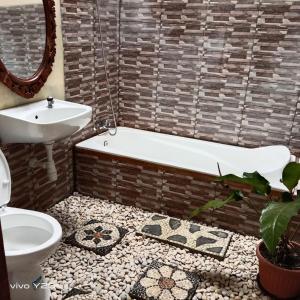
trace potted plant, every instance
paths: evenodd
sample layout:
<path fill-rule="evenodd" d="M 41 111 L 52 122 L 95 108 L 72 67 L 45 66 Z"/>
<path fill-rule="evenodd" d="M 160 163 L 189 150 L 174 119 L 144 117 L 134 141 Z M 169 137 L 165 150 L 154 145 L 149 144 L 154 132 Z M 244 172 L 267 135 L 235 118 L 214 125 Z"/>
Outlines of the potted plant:
<path fill-rule="evenodd" d="M 256 252 L 259 263 L 259 282 L 264 289 L 271 294 L 279 298 L 284 299 L 300 296 L 300 244 L 296 243 L 293 239 L 299 229 L 300 225 L 292 227 L 291 222 L 292 218 L 298 214 L 300 209 L 300 190 L 297 191 L 297 187 L 300 176 L 300 164 L 295 162 L 291 162 L 283 169 L 281 182 L 286 186 L 286 191 L 272 193 L 269 182 L 257 172 L 249 173 L 244 173 L 242 177 L 231 174 L 222 176 L 220 169 L 219 170 L 220 175 L 216 180 L 229 191 L 226 199 L 213 199 L 201 207 L 193 211 L 192 216 L 195 216 L 206 210 L 213 210 L 221 208 L 230 202 L 239 201 L 244 201 L 259 214 L 260 232 L 262 240 L 257 246 Z M 260 212 L 256 209 L 248 198 L 243 195 L 242 191 L 238 188 L 240 184 L 250 186 L 254 193 L 265 196 L 267 202 L 265 208 Z"/>

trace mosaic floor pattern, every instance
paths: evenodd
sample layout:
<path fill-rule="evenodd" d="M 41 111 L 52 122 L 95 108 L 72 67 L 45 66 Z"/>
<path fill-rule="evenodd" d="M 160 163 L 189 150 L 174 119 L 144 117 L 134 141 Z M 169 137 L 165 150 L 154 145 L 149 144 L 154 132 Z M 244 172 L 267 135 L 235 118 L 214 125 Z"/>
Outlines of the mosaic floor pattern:
<path fill-rule="evenodd" d="M 120 227 L 93 219 L 86 223 L 82 227 L 78 229 L 65 239 L 65 243 L 92 251 L 99 255 L 103 256 L 107 254 L 111 251 L 113 247 L 119 243 L 128 231 L 124 228 Z"/>
<path fill-rule="evenodd" d="M 175 267 L 160 263 L 161 262 L 154 261 L 148 268 L 142 276 L 134 286 L 130 292 L 130 296 L 135 299 L 142 300 L 187 300 L 191 300 L 196 291 L 197 286 L 200 281 L 199 277 L 194 273 L 181 270 Z"/>
<path fill-rule="evenodd" d="M 51 300 L 61 300 L 65 298 L 69 300 L 132 300 L 137 298 L 129 296 L 130 292 L 134 293 L 133 287 L 138 285 L 142 277 L 154 261 L 200 276 L 200 281 L 191 300 L 218 299 L 229 300 L 233 299 L 254 300 L 271 300 L 258 288 L 256 280 L 258 269 L 257 259 L 255 254 L 256 246 L 259 241 L 255 237 L 233 234 L 224 259 L 220 260 L 186 248 L 177 246 L 152 238 L 137 233 L 149 218 L 153 217 L 154 214 L 135 207 L 122 205 L 99 199 L 76 194 L 50 208 L 47 212 L 58 220 L 62 226 L 63 232 L 63 241 L 56 250 L 42 265 L 45 276 L 51 290 Z M 100 232 L 103 236 L 111 235 L 114 231 L 104 225 L 111 224 L 129 231 L 105 256 L 95 254 L 94 248 L 97 244 L 99 249 L 99 234 L 95 238 L 94 233 Z M 85 230 L 93 230 L 84 233 L 87 238 L 83 243 L 93 242 L 82 247 L 64 243 L 66 237 L 75 236 L 75 232 L 80 232 L 88 220 L 97 220 L 91 227 L 87 226 Z M 173 280 L 163 280 L 160 284 L 164 287 L 170 287 L 174 285 Z M 145 280 L 141 282 L 144 286 L 153 282 Z M 179 288 L 190 287 L 179 283 Z M 205 224 L 195 224 L 203 228 Z M 217 227 L 211 231 L 220 231 Z M 103 232 L 110 229 L 112 233 Z M 183 298 L 187 293 L 181 292 Z M 104 240 L 110 238 L 104 236 Z"/>
<path fill-rule="evenodd" d="M 231 239 L 232 233 L 202 225 L 196 224 L 186 221 L 158 214 L 155 214 L 147 220 L 141 227 L 139 232 L 144 235 L 158 239 L 166 242 L 184 247 L 194 251 L 206 254 L 223 259 L 225 255 Z"/>

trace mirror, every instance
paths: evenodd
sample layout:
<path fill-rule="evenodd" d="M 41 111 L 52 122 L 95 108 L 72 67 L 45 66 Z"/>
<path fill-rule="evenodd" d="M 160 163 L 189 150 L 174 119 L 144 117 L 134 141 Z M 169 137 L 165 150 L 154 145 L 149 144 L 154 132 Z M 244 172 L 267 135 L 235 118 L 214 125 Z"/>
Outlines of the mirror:
<path fill-rule="evenodd" d="M 0 81 L 18 94 L 26 98 L 32 98 L 43 86 L 52 70 L 55 54 L 55 40 L 56 36 L 55 15 L 55 5 L 54 0 L 0 0 Z"/>
<path fill-rule="evenodd" d="M 0 2 L 0 58 L 9 72 L 10 72 L 19 78 L 26 79 L 32 77 L 38 69 L 42 62 L 46 39 L 46 24 L 43 4 L 42 0 L 27 1 L 29 4 L 20 5 L 21 1 Z"/>

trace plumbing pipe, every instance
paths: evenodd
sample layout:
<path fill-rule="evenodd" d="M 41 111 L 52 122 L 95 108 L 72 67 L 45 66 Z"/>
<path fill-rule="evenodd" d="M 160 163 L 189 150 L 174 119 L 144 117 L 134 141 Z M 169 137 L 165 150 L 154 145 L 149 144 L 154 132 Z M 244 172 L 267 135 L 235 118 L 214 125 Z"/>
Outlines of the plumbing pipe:
<path fill-rule="evenodd" d="M 49 181 L 52 182 L 57 181 L 58 176 L 57 175 L 57 171 L 53 157 L 53 147 L 54 143 L 47 143 L 49 144 L 44 144 L 46 149 L 47 155 L 47 160 L 45 161 L 39 161 L 35 158 L 29 161 L 29 166 L 32 168 L 39 166 L 47 170 L 47 173 Z"/>
<path fill-rule="evenodd" d="M 50 182 L 52 182 L 56 181 L 58 177 L 57 174 L 57 170 L 55 164 L 55 162 L 53 158 L 53 144 L 55 143 L 51 143 L 49 144 L 45 144 L 45 146 L 47 154 L 47 160 L 45 163 L 45 167 L 47 170 L 48 177 Z"/>

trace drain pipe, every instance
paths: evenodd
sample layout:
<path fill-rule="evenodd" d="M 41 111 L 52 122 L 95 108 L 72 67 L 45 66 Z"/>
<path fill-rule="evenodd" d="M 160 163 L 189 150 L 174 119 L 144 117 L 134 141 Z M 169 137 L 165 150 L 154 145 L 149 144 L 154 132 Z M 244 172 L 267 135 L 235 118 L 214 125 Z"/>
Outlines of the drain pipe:
<path fill-rule="evenodd" d="M 39 161 L 35 158 L 30 160 L 29 165 L 31 168 L 35 168 L 39 166 L 47 170 L 47 173 L 49 181 L 52 182 L 57 181 L 58 176 L 57 175 L 57 171 L 53 157 L 53 147 L 54 143 L 52 142 L 53 143 L 44 144 L 46 149 L 47 156 L 47 160 L 45 161 Z"/>
<path fill-rule="evenodd" d="M 51 183 L 57 180 L 57 170 L 55 164 L 55 162 L 53 158 L 53 147 L 54 143 L 49 143 L 51 144 L 45 144 L 45 146 L 47 154 L 47 160 L 45 163 L 45 167 L 47 170 L 48 177 Z"/>

